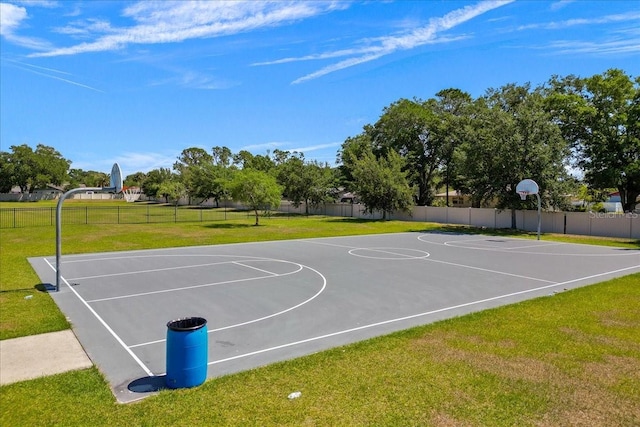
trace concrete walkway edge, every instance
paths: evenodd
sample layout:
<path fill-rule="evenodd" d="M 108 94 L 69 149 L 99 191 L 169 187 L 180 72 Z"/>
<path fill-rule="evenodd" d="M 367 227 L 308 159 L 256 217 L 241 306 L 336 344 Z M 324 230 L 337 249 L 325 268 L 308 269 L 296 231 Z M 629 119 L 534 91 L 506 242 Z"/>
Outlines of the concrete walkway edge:
<path fill-rule="evenodd" d="M 55 332 L 4 340 L 0 340 L 0 385 L 8 384 L 69 371 L 91 367 L 92 363 L 71 329 Z"/>

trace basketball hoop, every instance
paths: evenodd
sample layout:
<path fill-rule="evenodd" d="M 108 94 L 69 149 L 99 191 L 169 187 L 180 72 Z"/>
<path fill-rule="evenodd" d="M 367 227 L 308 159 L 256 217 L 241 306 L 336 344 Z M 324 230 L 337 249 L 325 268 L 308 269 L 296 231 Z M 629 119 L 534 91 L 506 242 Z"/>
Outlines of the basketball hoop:
<path fill-rule="evenodd" d="M 541 222 L 541 201 L 539 193 L 539 188 L 538 184 L 534 181 L 530 179 L 524 179 L 517 184 L 516 188 L 516 192 L 520 195 L 521 201 L 525 201 L 528 195 L 535 195 L 537 199 L 538 216 L 537 235 L 537 240 L 540 240 Z"/>
<path fill-rule="evenodd" d="M 141 195 L 141 191 L 139 187 L 132 186 L 130 187 L 123 187 L 122 191 L 125 201 L 129 203 L 134 202 L 140 199 Z"/>

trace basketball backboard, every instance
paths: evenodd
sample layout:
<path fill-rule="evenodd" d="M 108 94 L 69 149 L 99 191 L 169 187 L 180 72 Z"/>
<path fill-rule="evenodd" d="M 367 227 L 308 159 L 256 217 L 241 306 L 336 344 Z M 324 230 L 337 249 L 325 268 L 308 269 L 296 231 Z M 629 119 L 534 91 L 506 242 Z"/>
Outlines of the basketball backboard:
<path fill-rule="evenodd" d="M 539 187 L 537 183 L 531 179 L 524 179 L 517 184 L 516 189 L 516 193 L 520 194 L 521 198 L 525 199 L 527 195 L 534 195 L 539 193 Z"/>
<path fill-rule="evenodd" d="M 122 172 L 118 163 L 114 163 L 111 171 L 110 180 L 110 187 L 117 193 L 121 193 L 123 185 Z"/>
<path fill-rule="evenodd" d="M 516 188 L 516 192 L 519 194 L 522 201 L 525 201 L 528 195 L 535 195 L 537 199 L 538 215 L 537 240 L 540 240 L 541 224 L 541 199 L 539 193 L 539 187 L 537 183 L 531 179 L 524 179 L 517 184 Z"/>

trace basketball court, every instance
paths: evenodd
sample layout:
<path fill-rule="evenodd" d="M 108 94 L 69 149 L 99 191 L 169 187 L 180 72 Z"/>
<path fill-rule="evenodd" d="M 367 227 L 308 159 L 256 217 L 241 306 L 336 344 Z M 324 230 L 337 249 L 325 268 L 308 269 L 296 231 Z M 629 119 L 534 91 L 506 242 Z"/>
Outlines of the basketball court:
<path fill-rule="evenodd" d="M 69 320 L 84 349 L 109 382 L 117 399 L 123 403 L 139 399 L 162 388 L 166 364 L 167 322 L 184 317 L 204 317 L 208 323 L 208 378 L 215 377 L 309 354 L 337 346 L 471 312 L 538 297 L 640 271 L 640 252 L 633 250 L 489 236 L 442 233 L 403 233 L 391 234 L 268 242 L 62 256 L 60 291 L 50 294 Z M 56 279 L 54 256 L 29 259 L 44 284 L 52 284 Z"/>

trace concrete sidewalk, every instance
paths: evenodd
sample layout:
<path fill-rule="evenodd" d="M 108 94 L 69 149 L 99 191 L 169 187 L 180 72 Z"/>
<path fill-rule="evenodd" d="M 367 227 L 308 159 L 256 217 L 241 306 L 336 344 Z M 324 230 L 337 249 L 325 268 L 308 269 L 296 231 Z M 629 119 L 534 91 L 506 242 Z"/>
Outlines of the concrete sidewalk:
<path fill-rule="evenodd" d="M 67 330 L 0 341 L 0 385 L 66 372 L 72 370 L 88 368 L 93 365 L 71 329 Z"/>

